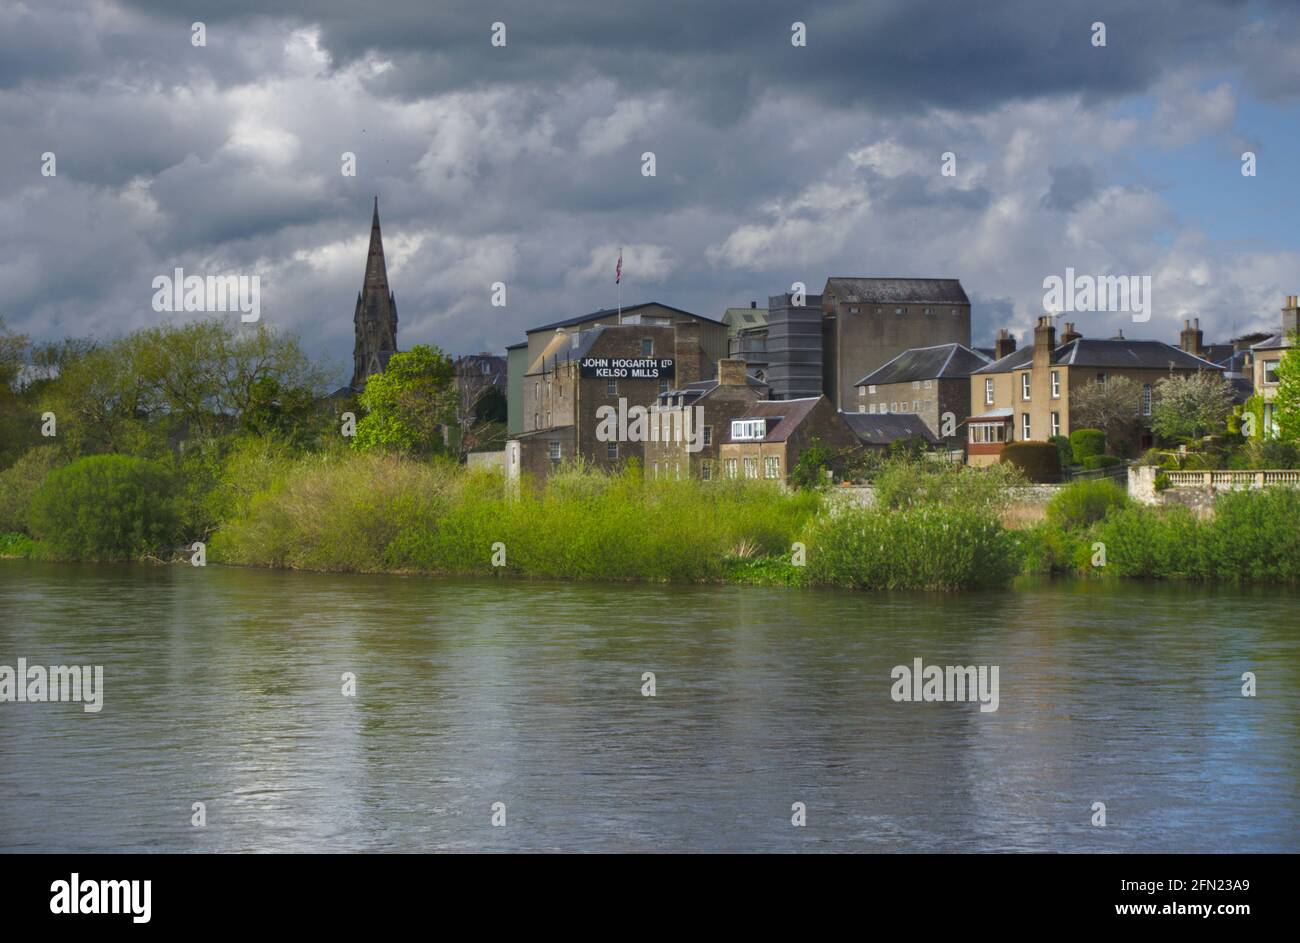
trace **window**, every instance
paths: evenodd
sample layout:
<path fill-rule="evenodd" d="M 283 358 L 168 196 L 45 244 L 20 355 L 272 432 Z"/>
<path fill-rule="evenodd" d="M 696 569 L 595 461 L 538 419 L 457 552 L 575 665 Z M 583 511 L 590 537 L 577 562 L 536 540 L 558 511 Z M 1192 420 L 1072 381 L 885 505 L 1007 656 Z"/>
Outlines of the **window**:
<path fill-rule="evenodd" d="M 1143 417 L 1152 415 L 1152 386 L 1149 384 L 1144 384 L 1142 390 L 1142 397 L 1141 408 Z"/>
<path fill-rule="evenodd" d="M 1274 385 L 1278 383 L 1278 366 L 1281 361 L 1275 360 L 1263 361 L 1264 384 Z"/>
<path fill-rule="evenodd" d="M 1096 381 L 1100 383 L 1105 383 L 1107 379 L 1107 373 L 1103 372 L 1098 372 L 1096 376 Z"/>
<path fill-rule="evenodd" d="M 849 307 L 849 314 L 859 314 L 859 307 Z"/>
<path fill-rule="evenodd" d="M 747 478 L 758 478 L 758 463 L 756 458 L 752 457 L 743 457 L 744 476 Z"/>
<path fill-rule="evenodd" d="M 641 340 L 641 353 L 643 357 L 649 357 L 653 356 L 653 339 L 647 338 Z"/>
<path fill-rule="evenodd" d="M 664 393 L 668 392 L 669 386 L 669 382 L 667 378 L 661 378 L 660 380 L 659 389 L 660 393 Z"/>
<path fill-rule="evenodd" d="M 549 443 L 549 456 L 551 460 L 557 462 L 561 460 L 561 443 L 558 441 L 553 441 Z"/>
<path fill-rule="evenodd" d="M 770 479 L 775 479 L 780 477 L 779 465 L 780 465 L 779 457 L 773 456 L 764 457 L 764 477 Z"/>
<path fill-rule="evenodd" d="M 920 381 L 915 379 L 912 383 L 912 389 L 920 389 Z"/>
<path fill-rule="evenodd" d="M 1060 423 L 1060 413 L 1055 411 L 1051 412 L 1051 436 L 1059 436 L 1061 428 Z"/>
<path fill-rule="evenodd" d="M 618 389 L 617 380 L 611 379 L 607 381 L 607 395 L 617 395 Z"/>
<path fill-rule="evenodd" d="M 707 425 L 703 427 L 702 433 L 703 439 L 702 439 L 704 447 L 708 447 L 712 445 L 712 427 Z"/>
<path fill-rule="evenodd" d="M 758 440 L 763 439 L 766 435 L 766 419 L 754 419 L 752 420 L 734 420 L 731 424 L 731 437 L 733 441 Z"/>
<path fill-rule="evenodd" d="M 958 317 L 961 313 L 961 309 L 957 308 L 951 308 L 951 316 Z"/>
<path fill-rule="evenodd" d="M 1059 371 L 1053 370 L 1050 375 L 1051 381 L 1051 394 L 1052 398 L 1060 398 L 1060 384 Z"/>
<path fill-rule="evenodd" d="M 891 402 L 889 411 L 894 413 L 898 413 L 898 402 Z"/>
<path fill-rule="evenodd" d="M 876 394 L 877 390 L 876 385 L 868 385 L 868 393 L 872 394 L 872 395 Z"/>
<path fill-rule="evenodd" d="M 865 398 L 867 392 L 867 388 L 862 386 L 857 387 L 858 393 L 859 398 Z"/>
<path fill-rule="evenodd" d="M 1006 426 L 1001 423 L 972 423 L 969 428 L 969 441 L 974 444 L 990 444 L 1001 443 L 1005 441 Z"/>
<path fill-rule="evenodd" d="M 1028 401 L 1030 398 L 1030 374 L 1027 372 L 1021 374 L 1021 378 L 1022 400 Z"/>
<path fill-rule="evenodd" d="M 712 470 L 712 463 L 708 461 L 704 461 L 701 465 L 701 478 L 706 481 L 711 480 Z"/>
<path fill-rule="evenodd" d="M 607 443 L 607 459 L 612 460 L 617 460 L 618 456 L 618 444 L 616 441 Z"/>
<path fill-rule="evenodd" d="M 1029 413 L 1022 413 L 1022 440 L 1027 441 L 1031 439 L 1031 422 Z"/>
<path fill-rule="evenodd" d="M 992 378 L 985 378 L 985 401 L 986 405 L 990 405 L 994 403 L 994 382 Z"/>
<path fill-rule="evenodd" d="M 680 462 L 675 463 L 675 477 L 677 480 L 681 480 L 681 473 Z"/>
<path fill-rule="evenodd" d="M 874 403 L 870 404 L 869 412 L 872 414 L 877 414 L 877 405 Z"/>
<path fill-rule="evenodd" d="M 932 389 L 932 381 L 928 379 L 924 381 L 924 389 Z"/>
<path fill-rule="evenodd" d="M 737 476 L 737 460 L 733 458 L 728 458 L 725 462 L 726 476 L 734 480 Z"/>
<path fill-rule="evenodd" d="M 896 307 L 894 313 L 901 316 L 905 314 L 905 308 L 901 307 Z"/>
<path fill-rule="evenodd" d="M 914 400 L 912 403 L 912 409 L 913 413 L 919 412 L 920 406 L 920 401 Z"/>
<path fill-rule="evenodd" d="M 923 309 L 924 315 L 932 315 L 933 311 L 931 308 L 927 307 Z"/>

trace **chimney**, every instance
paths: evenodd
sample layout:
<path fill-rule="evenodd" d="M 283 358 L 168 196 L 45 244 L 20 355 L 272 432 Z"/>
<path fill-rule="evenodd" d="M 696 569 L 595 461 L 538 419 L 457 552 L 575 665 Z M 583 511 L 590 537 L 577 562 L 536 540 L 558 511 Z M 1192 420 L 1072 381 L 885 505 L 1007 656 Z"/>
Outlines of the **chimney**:
<path fill-rule="evenodd" d="M 720 386 L 746 386 L 747 382 L 746 373 L 746 361 L 736 358 L 725 358 L 719 360 L 717 364 L 718 381 Z"/>
<path fill-rule="evenodd" d="M 1010 354 L 1016 350 L 1016 340 L 1006 328 L 999 328 L 995 337 L 994 352 L 994 359 L 998 360 Z"/>
<path fill-rule="evenodd" d="M 1040 367 L 1046 368 L 1051 365 L 1053 352 L 1056 346 L 1056 333 L 1053 318 L 1049 315 L 1040 316 L 1034 331 L 1034 341 L 1032 365 L 1036 369 Z"/>
<path fill-rule="evenodd" d="M 1183 329 L 1180 334 L 1180 349 L 1195 356 L 1203 356 L 1203 333 L 1199 327 L 1199 318 L 1193 322 L 1185 319 Z"/>
<path fill-rule="evenodd" d="M 1286 299 L 1286 303 L 1282 310 L 1282 334 L 1287 337 L 1296 333 L 1298 329 L 1297 318 L 1297 295 L 1289 295 Z"/>
<path fill-rule="evenodd" d="M 1062 345 L 1067 344 L 1082 337 L 1081 333 L 1076 330 L 1074 322 L 1066 322 L 1064 325 L 1064 332 L 1060 340 Z"/>
<path fill-rule="evenodd" d="M 696 320 L 674 322 L 673 326 L 675 369 L 675 379 L 672 384 L 675 388 L 681 388 L 688 384 L 701 380 L 701 359 L 702 353 L 700 343 L 701 332 L 700 325 Z"/>

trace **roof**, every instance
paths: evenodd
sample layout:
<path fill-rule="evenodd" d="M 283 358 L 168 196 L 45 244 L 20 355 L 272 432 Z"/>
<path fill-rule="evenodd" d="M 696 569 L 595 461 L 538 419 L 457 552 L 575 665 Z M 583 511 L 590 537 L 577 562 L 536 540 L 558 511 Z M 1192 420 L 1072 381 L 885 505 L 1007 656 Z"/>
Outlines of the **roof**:
<path fill-rule="evenodd" d="M 598 309 L 590 313 L 553 322 L 526 330 L 526 334 L 566 327 L 603 317 L 619 314 L 620 309 L 616 308 Z M 620 311 L 624 314 L 631 313 L 647 307 L 653 306 L 662 308 L 712 324 L 721 324 L 721 322 L 682 309 L 656 302 L 646 302 L 640 304 L 622 307 Z"/>
<path fill-rule="evenodd" d="M 753 307 L 735 307 L 726 309 L 721 322 L 734 329 L 739 330 L 756 329 L 766 326 L 768 317 L 768 309 Z"/>
<path fill-rule="evenodd" d="M 976 370 L 990 363 L 990 358 L 960 344 L 951 343 L 936 346 L 906 350 L 858 381 L 855 386 L 893 383 L 918 380 L 967 377 Z"/>
<path fill-rule="evenodd" d="M 666 400 L 681 395 L 690 397 L 692 401 L 707 395 L 720 386 L 717 378 L 689 383 L 657 394 L 658 400 Z M 766 389 L 769 385 L 758 379 L 752 374 L 746 372 L 746 383 L 748 387 L 762 389 Z"/>
<path fill-rule="evenodd" d="M 783 400 L 760 400 L 750 405 L 748 409 L 733 421 L 764 418 L 775 421 L 769 421 L 766 436 L 761 440 L 732 440 L 729 432 L 726 441 L 753 442 L 781 442 L 786 440 L 807 417 L 823 397 L 819 396 L 799 399 Z"/>
<path fill-rule="evenodd" d="M 1251 350 L 1260 350 L 1283 349 L 1288 348 L 1292 345 L 1290 341 L 1284 333 L 1277 333 L 1258 343 L 1251 345 Z"/>
<path fill-rule="evenodd" d="M 528 342 L 526 340 L 513 344 L 509 345 L 505 348 L 507 351 L 512 350 L 524 348 L 528 347 Z"/>
<path fill-rule="evenodd" d="M 928 442 L 933 443 L 938 441 L 920 418 L 913 414 L 874 414 L 858 412 L 841 412 L 840 414 L 862 443 L 872 445 L 887 445 L 897 441 L 915 438 L 921 438 Z"/>
<path fill-rule="evenodd" d="M 1051 362 L 1067 366 L 1142 369 L 1182 369 L 1186 370 L 1223 369 L 1217 365 L 1164 342 L 1155 340 L 1078 338 L 1054 349 Z M 972 372 L 976 374 L 996 374 L 1031 366 L 1034 348 L 1030 346 L 1013 352 L 1005 357 Z"/>
<path fill-rule="evenodd" d="M 1003 420 L 1011 418 L 1013 414 L 1013 409 L 1009 407 L 999 407 L 968 418 L 963 422 Z"/>
<path fill-rule="evenodd" d="M 893 303 L 952 304 L 969 305 L 969 300 L 958 279 L 944 278 L 887 278 L 829 277 L 825 291 L 833 291 L 839 301 L 853 303 Z"/>

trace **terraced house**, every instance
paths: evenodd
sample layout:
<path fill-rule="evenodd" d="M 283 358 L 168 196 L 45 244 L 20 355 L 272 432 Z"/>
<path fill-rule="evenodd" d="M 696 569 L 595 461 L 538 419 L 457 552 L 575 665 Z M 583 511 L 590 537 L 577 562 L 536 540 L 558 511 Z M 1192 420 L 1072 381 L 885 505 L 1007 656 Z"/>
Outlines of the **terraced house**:
<path fill-rule="evenodd" d="M 908 349 L 857 381 L 857 412 L 871 414 L 912 414 L 928 429 L 930 440 L 949 438 L 953 446 L 960 447 L 957 424 L 969 416 L 972 410 L 970 374 L 992 362 L 989 356 L 960 344 L 948 344 Z"/>
<path fill-rule="evenodd" d="M 1042 316 L 1035 327 L 1033 346 L 1015 351 L 971 373 L 972 416 L 967 420 L 967 463 L 983 467 L 997 462 L 1007 441 L 1043 441 L 1054 435 L 1068 436 L 1074 427 L 1071 418 L 1071 395 L 1085 385 L 1122 375 L 1140 384 L 1142 401 L 1134 405 L 1140 414 L 1150 415 L 1155 384 L 1162 378 L 1208 370 L 1221 373 L 1224 368 L 1167 343 L 1151 340 L 1085 338 L 1068 322 L 1059 345 L 1051 316 Z M 1149 437 L 1136 445 L 1149 447 Z"/>

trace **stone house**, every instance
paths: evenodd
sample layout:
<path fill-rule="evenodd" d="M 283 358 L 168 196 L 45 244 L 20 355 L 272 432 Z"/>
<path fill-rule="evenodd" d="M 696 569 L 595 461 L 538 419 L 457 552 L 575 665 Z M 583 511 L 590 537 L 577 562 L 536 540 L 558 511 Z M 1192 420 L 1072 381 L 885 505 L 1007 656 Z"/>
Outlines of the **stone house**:
<path fill-rule="evenodd" d="M 1274 403 L 1278 387 L 1278 366 L 1282 357 L 1295 343 L 1297 332 L 1297 296 L 1287 296 L 1282 310 L 1281 331 L 1253 345 L 1251 349 L 1253 356 L 1253 390 L 1263 401 L 1263 417 L 1264 435 L 1276 436 L 1278 430 Z"/>
<path fill-rule="evenodd" d="M 858 438 L 827 397 L 823 396 L 786 400 L 760 400 L 731 422 L 720 445 L 719 456 L 722 474 L 729 478 L 743 477 L 785 480 L 803 452 L 816 440 L 834 452 L 858 447 Z"/>
<path fill-rule="evenodd" d="M 1150 416 L 1155 384 L 1164 377 L 1210 370 L 1222 373 L 1222 367 L 1161 341 L 1147 340 L 1085 338 L 1068 322 L 1059 347 L 1052 318 L 1043 315 L 1035 328 L 1033 346 L 1012 352 L 970 374 L 973 415 L 967 421 L 967 463 L 983 467 L 998 462 L 1004 444 L 1011 441 L 1045 441 L 1055 435 L 1068 436 L 1075 427 L 1071 420 L 1071 396 L 1086 385 L 1116 376 L 1128 377 L 1141 387 L 1141 400 L 1133 405 L 1138 416 Z M 1150 445 L 1149 433 L 1136 446 L 1142 449 Z"/>
<path fill-rule="evenodd" d="M 928 428 L 930 442 L 946 438 L 951 446 L 959 448 L 962 438 L 956 425 L 972 414 L 970 374 L 992 362 L 990 357 L 960 344 L 950 344 L 908 349 L 860 379 L 855 385 L 857 390 L 857 412 L 871 415 L 888 414 L 913 414 Z"/>
<path fill-rule="evenodd" d="M 716 378 L 677 386 L 659 395 L 654 408 L 659 417 L 659 429 L 688 429 L 695 438 L 690 442 L 683 436 L 660 437 L 645 443 L 645 472 L 650 477 L 696 478 L 708 480 L 718 477 L 721 444 L 732 421 L 740 417 L 767 394 L 767 386 L 748 373 L 745 361 L 733 357 L 718 361 Z"/>

